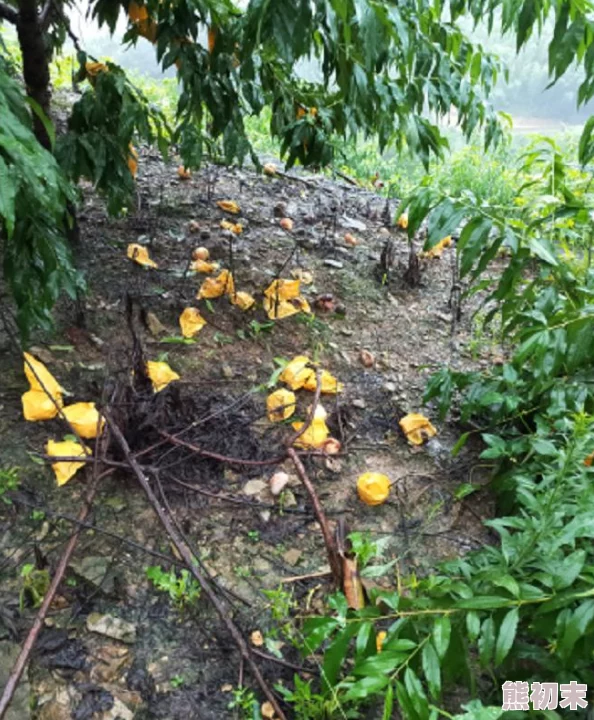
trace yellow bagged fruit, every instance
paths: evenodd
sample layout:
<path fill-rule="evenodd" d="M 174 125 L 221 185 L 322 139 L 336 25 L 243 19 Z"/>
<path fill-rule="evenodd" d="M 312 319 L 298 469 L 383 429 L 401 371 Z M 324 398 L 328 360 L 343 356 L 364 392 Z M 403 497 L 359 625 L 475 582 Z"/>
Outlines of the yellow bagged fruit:
<path fill-rule="evenodd" d="M 127 246 L 127 257 L 143 267 L 157 268 L 158 267 L 157 263 L 151 259 L 147 248 L 138 244 L 132 243 Z"/>
<path fill-rule="evenodd" d="M 207 323 L 197 308 L 187 307 L 181 314 L 179 320 L 180 327 L 184 338 L 191 338 L 198 334 L 200 331 Z"/>
<path fill-rule="evenodd" d="M 279 389 L 272 393 L 267 398 L 267 409 L 268 419 L 272 422 L 279 422 L 287 419 L 293 415 L 295 411 L 296 396 L 293 392 L 283 389 Z"/>
<path fill-rule="evenodd" d="M 58 415 L 58 404 L 61 408 L 62 403 L 62 399 L 59 394 L 53 399 L 44 392 L 39 390 L 30 390 L 22 395 L 22 404 L 25 420 L 32 422 L 52 419 Z"/>
<path fill-rule="evenodd" d="M 428 439 L 436 435 L 438 431 L 425 416 L 417 413 L 410 413 L 399 421 L 399 425 L 410 443 L 414 445 L 421 445 Z"/>
<path fill-rule="evenodd" d="M 83 457 L 90 454 L 88 448 L 81 446 L 78 442 L 69 440 L 57 442 L 50 439 L 46 445 L 46 452 L 48 456 L 63 457 Z M 62 461 L 51 464 L 55 475 L 59 487 L 67 483 L 85 463 L 73 461 Z"/>
<path fill-rule="evenodd" d="M 325 370 L 320 371 L 320 376 L 321 394 L 334 394 L 342 392 L 344 387 L 342 383 L 338 382 L 336 378 L 332 374 Z M 316 374 L 312 372 L 307 378 L 304 383 L 303 388 L 310 391 L 315 391 L 317 388 L 317 381 Z"/>
<path fill-rule="evenodd" d="M 91 402 L 79 402 L 63 408 L 63 414 L 66 420 L 81 437 L 87 439 L 92 439 L 102 432 L 105 422 L 97 410 L 95 403 Z"/>
<path fill-rule="evenodd" d="M 154 391 L 159 392 L 165 388 L 171 382 L 180 379 L 180 376 L 174 371 L 170 367 L 166 362 L 151 361 L 147 361 L 146 366 L 148 376 L 152 382 Z"/>
<path fill-rule="evenodd" d="M 308 366 L 310 362 L 309 356 L 296 356 L 286 366 L 280 376 L 280 380 L 285 383 L 293 390 L 297 390 L 302 388 L 312 374 L 315 376 L 314 370 Z"/>
<path fill-rule="evenodd" d="M 44 364 L 39 361 L 30 354 L 26 352 L 24 354 L 24 371 L 27 379 L 30 385 L 31 390 L 38 390 L 45 391 L 55 398 L 62 395 L 64 390 L 53 376 L 47 369 Z"/>
<path fill-rule="evenodd" d="M 358 478 L 357 485 L 358 494 L 361 501 L 368 505 L 372 506 L 379 505 L 385 502 L 389 495 L 390 489 L 390 482 L 388 477 L 383 474 L 375 472 L 369 472 L 363 474 Z"/>

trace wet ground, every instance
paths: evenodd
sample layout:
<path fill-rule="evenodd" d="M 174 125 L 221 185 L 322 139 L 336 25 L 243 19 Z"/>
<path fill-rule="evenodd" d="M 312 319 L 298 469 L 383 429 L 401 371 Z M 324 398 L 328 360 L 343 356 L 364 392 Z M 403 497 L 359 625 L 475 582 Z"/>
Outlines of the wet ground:
<path fill-rule="evenodd" d="M 197 421 L 195 440 L 204 448 L 230 457 L 274 458 L 290 428 L 266 420 L 266 387 L 282 359 L 308 354 L 345 384 L 342 395 L 322 398 L 333 434 L 343 443 L 340 457 L 307 459 L 307 469 L 330 520 L 386 541 L 383 562 L 395 559 L 399 575 L 426 574 L 442 559 L 454 557 L 491 540 L 481 521 L 492 513 L 492 501 L 485 490 L 458 501 L 455 494 L 461 483 L 487 483 L 472 441 L 454 460 L 449 452 L 461 433 L 454 421 L 440 422 L 434 407 L 422 408 L 422 393 L 429 374 L 443 365 L 481 367 L 494 360 L 501 350 L 471 328 L 472 306 L 464 306 L 460 322 L 451 321 L 452 247 L 438 259 L 421 261 L 421 285 L 411 289 L 403 279 L 409 253 L 404 233 L 385 225 L 386 201 L 372 192 L 318 175 L 271 179 L 248 170 L 208 167 L 185 181 L 153 155 L 142 153 L 136 204 L 122 220 L 108 220 L 100 200 L 86 188 L 78 260 L 88 281 L 82 324 L 73 303 L 60 305 L 55 335 L 34 337 L 32 351 L 72 394 L 67 400 L 104 400 L 131 375 L 133 346 L 126 315 L 126 295 L 133 301 L 135 323 L 147 360 L 166 360 L 182 378 L 141 409 L 146 422 L 120 398 L 112 410 L 127 421 L 126 437 L 136 450 L 154 443 L 156 427 L 180 428 Z M 253 682 L 241 664 L 233 642 L 203 597 L 189 607 L 156 590 L 145 574 L 148 566 L 170 567 L 159 555 L 173 556 L 170 544 L 131 474 L 117 473 L 101 482 L 93 510 L 49 616 L 26 679 L 13 706 L 12 718 L 231 718 L 232 689 Z M 266 640 L 261 652 L 276 653 L 283 662 L 258 658 L 267 680 L 290 682 L 296 666 L 306 662 L 276 636 L 267 589 L 293 593 L 293 616 L 322 611 L 329 590 L 324 544 L 303 488 L 289 463 L 261 469 L 190 457 L 180 449 L 168 448 L 168 457 L 154 450 L 150 463 L 159 467 L 160 489 L 182 531 L 228 601 L 233 617 L 247 636 L 258 629 Z M 1 467 L 18 469 L 19 487 L 0 508 L 0 686 L 35 614 L 30 577 L 22 578 L 23 565 L 52 571 L 70 533 L 91 473 L 88 469 L 60 489 L 38 455 L 48 438 L 60 439 L 66 431 L 60 420 L 32 424 L 23 421 L 19 397 L 27 389 L 18 347 L 3 335 L 0 401 Z M 194 247 L 207 246 L 212 259 L 233 270 L 237 288 L 256 295 L 257 308 L 244 313 L 223 298 L 208 303 L 194 299 L 203 278 L 187 270 Z M 301 290 L 315 312 L 270 323 L 262 308 L 262 292 L 276 276 L 289 277 L 294 270 L 307 274 Z M 369 469 L 387 474 L 393 483 L 389 501 L 370 508 L 357 498 L 356 478 Z M 423 411 L 439 430 L 436 438 L 420 448 L 411 448 L 397 425 L 403 414 Z M 178 315 L 188 305 L 198 306 L 208 322 L 193 345 L 179 343 Z M 158 270 L 143 269 L 125 257 L 130 242 L 147 244 Z M 289 474 L 288 486 L 279 498 L 270 494 L 269 478 L 281 468 Z M 393 242 L 393 262 L 387 279 L 377 267 L 387 240 Z M 221 199 L 238 201 L 242 213 L 231 218 L 215 205 Z M 243 223 L 243 234 L 233 237 L 219 227 L 222 218 Z M 300 390 L 296 416 L 303 417 L 312 394 Z M 281 216 L 294 220 L 292 232 L 279 227 Z M 392 587 L 396 570 L 376 582 Z M 362 349 L 372 354 L 371 367 L 362 364 Z M 355 247 L 344 242 L 346 232 L 356 237 Z M 387 210 L 392 218 L 398 209 L 393 201 Z"/>

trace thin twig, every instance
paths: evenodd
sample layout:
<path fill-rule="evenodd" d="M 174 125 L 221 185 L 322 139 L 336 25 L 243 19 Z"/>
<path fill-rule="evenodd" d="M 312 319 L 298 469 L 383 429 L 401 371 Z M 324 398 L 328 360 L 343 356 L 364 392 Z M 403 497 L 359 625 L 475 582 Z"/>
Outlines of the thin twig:
<path fill-rule="evenodd" d="M 323 577 L 331 575 L 331 570 L 322 570 L 316 572 L 285 578 L 280 581 L 283 584 L 287 584 L 315 578 Z"/>
<path fill-rule="evenodd" d="M 325 544 L 333 580 L 337 587 L 342 587 L 342 564 L 326 517 L 314 487 L 302 463 L 293 446 L 296 441 L 308 430 L 314 419 L 321 393 L 321 375 L 319 369 L 316 369 L 316 388 L 313 401 L 307 418 L 303 425 L 288 441 L 289 446 L 287 452 L 295 467 L 298 475 L 308 494 L 317 520 L 320 527 Z"/>
<path fill-rule="evenodd" d="M 248 645 L 239 629 L 229 616 L 215 592 L 209 581 L 196 565 L 194 556 L 190 549 L 180 536 L 168 515 L 161 506 L 140 466 L 132 454 L 127 442 L 120 429 L 115 423 L 110 414 L 106 411 L 105 416 L 112 433 L 155 512 L 178 552 L 185 562 L 189 571 L 198 582 L 237 645 L 241 655 L 245 659 L 262 691 L 273 707 L 279 720 L 287 720 L 276 698 L 262 674 L 256 663 Z"/>
<path fill-rule="evenodd" d="M 49 588 L 38 611 L 34 622 L 21 649 L 2 694 L 0 698 L 0 720 L 3 718 L 9 706 L 39 634 L 43 626 L 48 611 L 61 582 L 79 538 L 81 529 L 79 525 L 72 535 L 62 555 Z M 97 488 L 100 479 L 114 470 L 109 470 L 101 475 L 97 475 L 95 466 L 93 480 L 86 496 L 84 504 L 78 516 L 79 522 L 84 522 L 90 510 Z"/>
<path fill-rule="evenodd" d="M 286 455 L 281 456 L 265 460 L 252 460 L 236 458 L 226 456 L 199 448 L 172 435 L 163 431 L 159 431 L 159 434 L 170 442 L 181 447 L 184 447 L 199 455 L 230 464 L 256 466 L 265 466 L 274 465 L 282 462 L 286 459 Z"/>

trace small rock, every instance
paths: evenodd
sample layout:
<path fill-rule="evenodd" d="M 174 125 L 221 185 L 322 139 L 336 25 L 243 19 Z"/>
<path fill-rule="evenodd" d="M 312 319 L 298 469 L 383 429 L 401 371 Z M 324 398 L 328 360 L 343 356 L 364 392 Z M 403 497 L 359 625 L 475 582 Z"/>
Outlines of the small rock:
<path fill-rule="evenodd" d="M 351 229 L 362 231 L 366 231 L 366 225 L 362 221 L 343 215 L 340 219 L 341 224 L 345 227 Z"/>
<path fill-rule="evenodd" d="M 272 720 L 275 716 L 275 712 L 274 708 L 270 702 L 268 700 L 262 704 L 261 709 L 261 713 L 262 717 L 266 720 Z"/>
<path fill-rule="evenodd" d="M 286 472 L 280 471 L 274 474 L 270 479 L 270 491 L 273 496 L 278 496 L 283 490 L 289 482 L 289 476 Z"/>
<path fill-rule="evenodd" d="M 360 409 L 365 409 L 367 406 L 365 400 L 361 398 L 357 398 L 352 401 L 352 405 L 357 408 Z"/>
<path fill-rule="evenodd" d="M 258 495 L 257 494 L 263 491 L 267 488 L 267 484 L 264 480 L 256 479 L 247 482 L 243 488 L 243 493 L 248 496 Z"/>
<path fill-rule="evenodd" d="M 341 269 L 345 266 L 342 262 L 335 260 L 331 258 L 328 258 L 324 260 L 324 265 L 337 269 Z"/>
<path fill-rule="evenodd" d="M 270 521 L 271 515 L 271 511 L 269 510 L 261 510 L 259 514 L 261 519 L 264 523 L 268 523 Z"/>
<path fill-rule="evenodd" d="M 278 202 L 274 207 L 273 212 L 275 217 L 281 218 L 286 217 L 287 213 L 287 204 L 283 202 Z"/>
<path fill-rule="evenodd" d="M 86 626 L 89 631 L 104 635 L 113 639 L 128 643 L 134 643 L 136 639 L 136 625 L 111 615 L 102 615 L 99 613 L 91 613 L 87 618 Z"/>
<path fill-rule="evenodd" d="M 253 563 L 253 570 L 255 574 L 260 575 L 265 575 L 272 570 L 272 566 L 270 562 L 264 558 L 256 557 Z"/>
<path fill-rule="evenodd" d="M 111 563 L 109 559 L 105 557 L 95 556 L 88 556 L 78 560 L 72 561 L 70 565 L 74 572 L 82 578 L 93 585 L 100 588 L 107 593 L 111 593 L 114 588 L 114 580 L 113 575 L 110 571 Z"/>
<path fill-rule="evenodd" d="M 224 378 L 229 379 L 233 378 L 235 373 L 234 372 L 233 368 L 229 365 L 227 364 L 223 364 L 221 371 Z"/>
<path fill-rule="evenodd" d="M 285 552 L 282 556 L 285 562 L 292 566 L 298 565 L 297 564 L 300 559 L 302 555 L 302 551 L 296 548 L 292 548 Z"/>
<path fill-rule="evenodd" d="M 204 229 L 206 230 L 202 230 L 200 234 L 200 238 L 203 240 L 207 240 L 211 237 L 211 233 L 210 230 Z"/>
<path fill-rule="evenodd" d="M 294 494 L 291 490 L 285 490 L 283 493 L 283 506 L 287 508 L 292 507 L 297 507 L 297 501 Z"/>
<path fill-rule="evenodd" d="M 114 697 L 113 707 L 108 711 L 104 713 L 100 716 L 100 720 L 133 720 L 134 716 L 133 712 L 120 700 L 116 697 Z"/>
<path fill-rule="evenodd" d="M 341 472 L 343 468 L 343 463 L 341 459 L 334 457 L 328 457 L 324 460 L 326 469 L 335 474 L 337 474 Z"/>
<path fill-rule="evenodd" d="M 384 227 L 381 227 L 378 232 L 378 234 L 384 236 L 388 236 L 391 234 L 388 228 Z"/>
<path fill-rule="evenodd" d="M 56 360 L 50 351 L 42 347 L 38 346 L 34 346 L 29 349 L 30 354 L 31 354 L 42 362 L 46 364 L 50 364 Z"/>
<path fill-rule="evenodd" d="M 383 387 L 388 392 L 396 392 L 397 388 L 397 387 L 396 383 L 392 382 L 386 382 Z"/>
<path fill-rule="evenodd" d="M 167 332 L 165 327 L 158 318 L 153 312 L 149 312 L 146 314 L 146 318 L 148 329 L 152 336 L 156 337 Z"/>
<path fill-rule="evenodd" d="M 369 351 L 363 348 L 360 353 L 360 361 L 363 366 L 367 368 L 372 368 L 375 362 L 375 358 L 373 354 Z"/>

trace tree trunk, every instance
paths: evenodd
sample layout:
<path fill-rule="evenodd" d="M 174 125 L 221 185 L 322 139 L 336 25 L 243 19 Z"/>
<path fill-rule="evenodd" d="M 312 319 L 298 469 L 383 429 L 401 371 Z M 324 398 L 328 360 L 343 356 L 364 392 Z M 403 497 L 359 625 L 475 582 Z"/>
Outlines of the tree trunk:
<path fill-rule="evenodd" d="M 49 60 L 42 27 L 39 18 L 36 0 L 19 0 L 19 10 L 17 24 L 17 32 L 23 60 L 23 74 L 28 95 L 39 105 L 48 118 L 50 117 L 50 81 Z M 51 149 L 50 139 L 43 123 L 35 112 L 33 112 L 33 122 L 35 135 L 40 143 L 47 149 Z"/>

